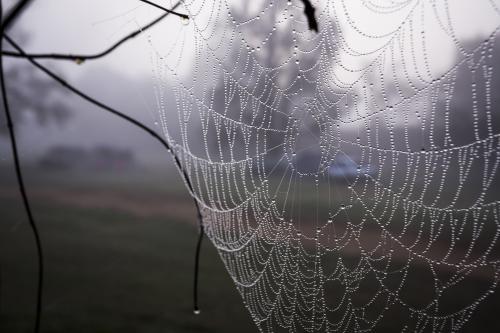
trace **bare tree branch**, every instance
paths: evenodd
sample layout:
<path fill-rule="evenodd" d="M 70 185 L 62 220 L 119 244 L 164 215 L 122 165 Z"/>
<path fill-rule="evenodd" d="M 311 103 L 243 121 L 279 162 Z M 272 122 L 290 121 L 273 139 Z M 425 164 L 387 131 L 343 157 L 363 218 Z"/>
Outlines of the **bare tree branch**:
<path fill-rule="evenodd" d="M 310 0 L 301 0 L 303 3 L 305 7 L 304 8 L 304 13 L 307 18 L 310 31 L 311 30 L 315 30 L 313 31 L 318 32 L 318 23 L 315 16 L 315 9 L 311 3 Z"/>
<path fill-rule="evenodd" d="M 0 26 L 0 30 L 3 31 L 7 30 L 8 28 L 22 12 L 31 1 L 32 0 L 20 0 L 9 13 L 7 13 L 5 18 Z M 147 4 L 162 10 L 169 14 L 175 15 L 184 19 L 189 19 L 189 15 L 179 13 L 172 10 L 179 5 L 180 1 L 171 10 L 147 0 L 138 0 Z"/>
<path fill-rule="evenodd" d="M 161 143 L 171 154 L 174 160 L 176 166 L 180 172 L 186 185 L 191 193 L 194 193 L 194 189 L 188 175 L 179 158 L 172 149 L 169 143 L 153 130 L 148 127 L 137 120 L 101 102 L 88 95 L 71 85 L 63 79 L 39 63 L 29 55 L 24 52 L 20 46 L 11 39 L 8 35 L 4 34 L 4 38 L 18 51 L 21 56 L 61 85 L 76 95 L 106 111 L 130 123 L 144 131 Z M 199 258 L 201 247 L 201 243 L 204 235 L 203 218 L 202 220 L 201 208 L 197 200 L 193 198 L 195 206 L 197 210 L 197 214 L 199 226 L 199 236 L 196 249 L 194 275 L 194 311 L 196 314 L 199 310 L 198 305 L 197 292 L 198 286 Z"/>
<path fill-rule="evenodd" d="M 171 13 L 175 13 L 173 10 L 177 8 L 181 4 L 180 0 L 172 7 L 172 10 L 168 11 L 149 23 L 130 33 L 103 51 L 98 53 L 85 55 L 83 54 L 68 54 L 50 53 L 32 54 L 28 54 L 30 58 L 35 59 L 48 59 L 67 60 L 74 61 L 78 63 L 82 63 L 84 61 L 97 59 L 105 56 L 109 54 L 126 42 L 136 37 L 151 28 L 155 25 L 161 21 Z M 12 57 L 24 58 L 24 56 L 18 52 L 6 51 L 2 51 L 2 55 Z"/>
<path fill-rule="evenodd" d="M 138 127 L 149 134 L 162 144 L 168 151 L 172 153 L 175 163 L 183 175 L 183 177 L 190 191 L 194 192 L 192 185 L 186 172 L 183 168 L 179 158 L 174 153 L 170 144 L 155 131 L 133 118 L 105 104 L 86 94 L 78 89 L 38 62 L 29 55 L 24 52 L 19 45 L 6 34 L 4 34 L 4 39 L 19 52 L 22 58 L 24 58 L 40 70 L 67 89 L 85 100 L 115 115 Z M 198 206 L 197 200 L 195 201 L 197 208 Z"/>
<path fill-rule="evenodd" d="M 9 27 L 17 18 L 31 1 L 32 0 L 20 0 L 13 8 L 9 13 L 7 13 L 0 26 L 0 30 L 1 32 L 6 31 Z"/>
<path fill-rule="evenodd" d="M 44 263 L 43 251 L 41 239 L 31 208 L 24 182 L 18 150 L 15 131 L 9 106 L 8 98 L 4 74 L 3 61 L 3 57 L 0 53 L 0 86 L 4 110 L 8 128 L 16 175 L 17 181 L 21 195 L 23 204 L 28 218 L 29 224 L 35 238 L 38 269 L 37 280 L 37 288 L 36 307 L 34 332 L 38 333 L 40 329 L 43 293 Z M 13 22 L 15 18 L 20 12 L 22 8 L 29 1 L 22 1 L 7 17 L 11 21 L 4 21 L 2 17 L 2 2 L 0 1 L 0 26 L 1 35 L 4 35 L 5 29 L 9 22 Z M 3 37 L 0 41 L 0 52 L 3 47 Z"/>
<path fill-rule="evenodd" d="M 138 0 L 140 1 L 162 10 L 166 12 L 180 17 L 184 19 L 189 19 L 189 16 L 185 14 L 181 14 L 176 12 L 172 10 L 170 10 L 157 4 L 147 0 Z"/>

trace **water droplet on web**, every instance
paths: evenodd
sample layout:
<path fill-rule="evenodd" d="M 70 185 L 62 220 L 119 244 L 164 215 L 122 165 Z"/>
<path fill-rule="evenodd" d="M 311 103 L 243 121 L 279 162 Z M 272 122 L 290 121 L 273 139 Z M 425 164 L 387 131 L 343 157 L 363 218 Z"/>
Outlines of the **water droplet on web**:
<path fill-rule="evenodd" d="M 276 12 L 268 10 L 274 5 L 273 0 L 249 17 L 229 15 L 227 6 L 206 6 L 207 10 L 221 11 L 228 15 L 220 32 L 228 32 L 226 41 L 219 42 L 220 33 L 203 34 L 196 45 L 191 82 L 180 82 L 175 94 L 180 123 L 182 141 L 171 143 L 198 189 L 191 193 L 207 204 L 204 209 L 213 219 L 207 234 L 233 250 L 233 241 L 247 235 L 250 230 L 258 230 L 256 242 L 277 239 L 260 249 L 253 240 L 227 254 L 228 269 L 235 278 L 251 285 L 243 303 L 255 317 L 255 306 L 280 288 L 272 288 L 277 283 L 284 285 L 292 279 L 309 287 L 297 291 L 315 296 L 314 304 L 324 304 L 324 283 L 309 284 L 304 273 L 312 264 L 317 265 L 318 278 L 327 273 L 321 259 L 328 252 L 338 251 L 349 244 L 352 235 L 360 238 L 373 213 L 373 223 L 384 223 L 390 212 L 396 212 L 393 219 L 424 233 L 438 225 L 446 224 L 451 236 L 439 240 L 444 247 L 453 248 L 467 241 L 467 235 L 459 229 L 470 223 L 480 229 L 484 219 L 493 219 L 491 211 L 477 206 L 477 220 L 473 221 L 453 208 L 440 209 L 441 193 L 458 191 L 446 182 L 459 162 L 475 159 L 484 164 L 493 157 L 497 142 L 492 114 L 496 108 L 493 78 L 493 61 L 487 59 L 496 49 L 490 48 L 496 33 L 468 57 L 472 60 L 449 75 L 435 73 L 427 58 L 435 57 L 433 53 L 425 54 L 425 40 L 418 25 L 407 26 L 413 17 L 404 20 L 400 43 L 390 43 L 380 51 L 391 55 L 403 50 L 403 56 L 418 60 L 418 69 L 428 70 L 421 83 L 413 83 L 416 69 L 399 65 L 400 58 L 387 56 L 377 67 L 360 68 L 353 60 L 359 56 L 337 57 L 342 48 L 331 41 L 349 44 L 336 29 L 327 7 L 321 9 L 323 32 L 310 39 L 305 27 L 301 1 L 274 2 Z M 464 127 L 464 139 L 454 127 L 461 119 L 455 115 L 457 88 L 471 95 L 470 127 Z M 372 236 L 388 260 L 407 260 L 403 250 L 395 252 L 386 248 L 392 244 L 387 234 L 376 233 Z M 272 250 L 270 260 L 283 256 L 296 270 L 275 270 L 273 265 L 261 266 L 258 260 L 262 251 Z M 296 243 L 295 247 L 318 247 L 316 253 L 308 251 L 305 256 L 297 256 L 295 251 L 280 251 L 284 242 Z M 309 318 L 299 316 L 293 307 L 296 323 L 319 328 L 324 319 L 320 315 Z M 375 312 L 390 310 L 399 296 L 396 292 L 383 303 L 378 302 Z M 429 212 L 423 201 L 407 202 L 418 195 L 422 188 L 427 189 L 425 197 L 431 205 Z M 199 156 L 190 153 L 188 136 L 194 133 L 198 151 Z M 363 279 L 369 271 L 360 270 L 347 279 Z M 314 166 L 308 173 L 298 171 L 298 164 Z M 166 127 L 165 118 L 154 118 L 155 126 Z M 465 270 L 462 264 L 445 266 L 451 271 Z M 462 80 L 462 72 L 470 75 L 462 87 L 454 83 Z M 273 330 L 274 312 L 264 324 Z M 255 283 L 262 273 L 271 278 L 265 282 Z M 293 302 L 284 292 L 282 307 Z M 356 310 L 346 309 L 342 315 L 357 316 Z M 359 59 L 372 57 L 361 47 Z M 366 30 L 366 38 L 378 43 L 372 32 Z M 382 279 L 390 274 L 388 267 L 381 267 Z M 490 179 L 495 171 L 485 170 L 483 179 Z M 465 130 L 476 131 L 476 140 L 466 135 Z M 418 237 L 419 244 L 429 245 L 430 239 Z M 364 27 L 353 22 L 354 28 L 365 35 Z M 359 311 L 360 321 L 370 316 L 363 310 Z M 166 103 L 161 99 L 162 113 L 166 115 Z M 441 291 L 440 287 L 432 298 L 437 302 Z M 351 290 L 346 297 L 355 296 L 359 291 Z M 170 56 L 160 62 L 170 66 Z M 411 92 L 421 90 L 425 92 L 416 96 Z M 410 278 L 401 275 L 403 285 Z M 231 208 L 231 214 L 219 210 Z M 415 263 L 405 261 L 408 268 Z M 201 314 L 195 306 L 193 314 Z M 443 320 L 441 327 L 450 327 Z M 332 309 L 326 303 L 325 312 Z M 181 22 L 188 25 L 189 17 Z M 419 218 L 412 220 L 414 212 Z"/>
<path fill-rule="evenodd" d="M 184 15 L 181 19 L 181 23 L 184 25 L 188 25 L 190 20 L 189 17 L 185 16 Z"/>

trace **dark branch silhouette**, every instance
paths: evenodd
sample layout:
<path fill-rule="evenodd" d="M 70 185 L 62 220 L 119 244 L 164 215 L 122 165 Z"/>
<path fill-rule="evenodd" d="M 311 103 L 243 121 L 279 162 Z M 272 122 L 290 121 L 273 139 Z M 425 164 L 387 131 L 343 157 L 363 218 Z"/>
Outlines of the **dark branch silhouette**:
<path fill-rule="evenodd" d="M 147 0 L 138 0 L 140 1 L 162 10 L 166 12 L 180 17 L 184 19 L 189 19 L 189 16 L 185 14 L 181 14 L 174 11 L 161 6 L 157 4 Z M 175 8 L 178 4 L 174 7 L 175 10 Z"/>
<path fill-rule="evenodd" d="M 65 60 L 74 61 L 79 64 L 87 60 L 94 60 L 105 56 L 109 54 L 126 42 L 136 37 L 154 26 L 170 14 L 174 14 L 180 17 L 189 19 L 187 15 L 181 14 L 174 11 L 181 3 L 181 1 L 179 1 L 169 10 L 155 4 L 146 1 L 138 0 L 167 11 L 165 13 L 152 21 L 127 35 L 103 51 L 93 54 L 72 54 L 50 53 L 28 53 L 29 56 L 34 59 L 42 59 Z M 309 0 L 300 0 L 305 4 L 304 12 L 308 20 L 309 28 L 317 32 L 318 30 L 318 24 L 314 14 L 316 9 L 312 5 Z M 12 57 L 22 58 L 24 56 L 17 52 L 9 51 L 2 51 L 2 55 Z"/>
<path fill-rule="evenodd" d="M 38 59 L 45 58 L 50 59 L 67 60 L 74 61 L 78 63 L 81 63 L 86 60 L 92 60 L 100 58 L 105 56 L 109 54 L 126 42 L 136 37 L 154 26 L 161 21 L 171 13 L 176 13 L 172 11 L 172 10 L 177 8 L 181 3 L 181 1 L 179 1 L 173 6 L 171 11 L 166 12 L 154 20 L 132 32 L 118 41 L 108 48 L 101 52 L 93 54 L 67 54 L 51 53 L 31 54 L 27 54 L 33 59 Z M 25 57 L 18 52 L 8 51 L 2 51 L 2 55 L 6 56 L 15 57 Z"/>
<path fill-rule="evenodd" d="M 315 16 L 315 9 L 312 5 L 310 1 L 311 0 L 301 0 L 305 6 L 304 9 L 305 16 L 307 17 L 309 28 L 311 30 L 315 30 L 313 31 L 318 32 L 318 23 Z"/>
<path fill-rule="evenodd" d="M 178 13 L 174 11 L 182 1 L 178 1 L 170 10 L 147 0 L 138 0 L 166 12 L 146 25 L 132 32 L 103 51 L 95 54 L 60 54 L 54 53 L 28 54 L 3 32 L 11 24 L 29 2 L 29 0 L 19 2 L 0 26 L 3 36 L 18 52 L 3 51 L 0 46 L 1 57 L 6 56 L 24 58 L 57 82 L 75 94 L 93 104 L 121 118 L 138 127 L 149 134 L 162 144 L 172 155 L 176 166 L 180 171 L 189 190 L 193 193 L 193 188 L 188 176 L 177 155 L 173 152 L 169 143 L 154 131 L 140 122 L 101 102 L 91 97 L 74 87 L 42 65 L 38 63 L 35 59 L 45 58 L 63 60 L 69 60 L 81 63 L 86 60 L 98 59 L 107 55 L 129 40 L 134 38 L 143 32 L 151 28 L 171 13 L 183 19 L 189 19 L 188 15 Z M 2 64 L 0 59 L 0 74 L 6 114 L 10 131 L 19 186 L 23 195 L 23 199 L 37 243 L 39 258 L 39 278 L 38 291 L 37 312 L 35 332 L 39 331 L 41 311 L 43 283 L 43 258 L 41 244 L 35 222 L 31 212 L 22 177 L 17 151 L 17 147 L 14 134 L 4 85 Z M 195 314 L 199 313 L 198 300 L 198 286 L 199 260 L 204 231 L 201 210 L 198 201 L 193 199 L 198 213 L 199 229 L 199 236 L 196 248 L 195 261 L 193 302 Z M 309 29 L 318 32 L 318 24 L 314 15 L 315 9 L 309 0 L 300 0 L 305 4 L 304 12 L 308 20 Z"/>
<path fill-rule="evenodd" d="M 18 157 L 16 140 L 5 89 L 2 62 L 3 56 L 21 57 L 26 59 L 53 79 L 75 94 L 97 106 L 129 122 L 145 131 L 158 140 L 172 155 L 177 167 L 182 174 L 185 182 L 190 191 L 193 192 L 192 184 L 179 159 L 165 140 L 154 131 L 138 121 L 102 103 L 83 93 L 63 80 L 52 72 L 36 62 L 33 58 L 46 58 L 75 61 L 79 64 L 86 60 L 97 59 L 108 55 L 124 43 L 151 28 L 171 13 L 183 19 L 190 19 L 187 15 L 178 13 L 174 11 L 182 1 L 177 2 L 170 10 L 148 1 L 138 0 L 165 11 L 161 16 L 142 27 L 132 32 L 102 52 L 90 55 L 60 54 L 48 54 L 28 55 L 11 39 L 5 34 L 6 30 L 23 11 L 31 0 L 24 0 L 19 2 L 0 24 L 0 31 L 2 39 L 0 41 L 0 76 L 3 94 L 3 98 L 12 147 L 19 188 L 23 198 L 23 202 L 36 240 L 39 269 L 38 274 L 37 299 L 36 312 L 35 333 L 40 331 L 44 271 L 43 266 L 44 261 L 41 242 L 36 224 L 31 211 L 22 176 L 20 162 Z M 204 231 L 201 210 L 198 203 L 194 198 L 195 206 L 197 210 L 199 226 L 199 237 L 196 249 L 194 275 L 194 305 L 195 313 L 199 312 L 197 296 L 198 292 L 198 283 L 199 261 L 202 240 L 204 235 Z M 19 53 L 8 51 L 4 52 L 1 46 L 4 37 Z M 0 14 L 1 12 L 1 0 L 0 1 Z"/>
<path fill-rule="evenodd" d="M 88 95 L 71 85 L 63 79 L 42 65 L 25 53 L 23 49 L 8 36 L 9 35 L 4 34 L 4 38 L 19 52 L 21 56 L 61 85 L 76 95 L 106 111 L 132 124 L 146 132 L 162 144 L 172 156 L 176 166 L 181 173 L 186 184 L 190 192 L 194 194 L 194 189 L 187 173 L 183 167 L 180 160 L 173 150 L 169 143 L 164 139 L 155 131 L 133 118 L 97 100 Z M 197 210 L 199 226 L 199 237 L 196 250 L 195 261 L 194 296 L 194 306 L 195 312 L 198 311 L 197 296 L 199 264 L 199 256 L 201 248 L 201 243 L 204 233 L 203 222 L 201 213 L 201 209 L 197 200 L 194 198 L 194 203 Z"/>
<path fill-rule="evenodd" d="M 29 201 L 24 183 L 18 151 L 15 131 L 9 106 L 7 92 L 4 75 L 3 58 L 4 57 L 0 56 L 0 86 L 2 97 L 3 105 L 7 123 L 14 163 L 17 181 L 21 195 L 23 204 L 27 215 L 30 227 L 32 230 L 35 240 L 37 252 L 37 262 L 38 266 L 37 283 L 36 311 L 35 316 L 35 325 L 34 329 L 35 333 L 38 333 L 40 329 L 41 313 L 43 294 L 44 262 L 42 243 L 35 219 L 34 218 Z M 14 9 L 13 13 L 6 18 L 10 18 L 9 22 L 13 22 L 16 16 L 20 13 L 20 9 L 28 1 L 24 1 Z M 2 20 L 2 3 L 0 0 L 0 19 L 2 22 L 0 26 L 2 34 L 5 32 L 4 28 L 7 26 L 8 22 Z M 3 47 L 3 38 L 0 42 L 0 52 Z"/>
<path fill-rule="evenodd" d="M 78 96 L 91 103 L 127 121 L 140 128 L 152 136 L 162 144 L 168 151 L 173 153 L 172 148 L 168 142 L 160 136 L 157 132 L 143 124 L 137 120 L 105 104 L 86 94 L 70 84 L 59 76 L 32 58 L 21 49 L 21 47 L 6 34 L 4 34 L 5 40 L 20 53 L 23 57 L 40 70 L 67 89 Z M 177 156 L 173 154 L 176 165 L 183 174 L 185 180 L 190 190 L 193 191 L 192 187 L 187 174 L 184 170 L 180 161 Z"/>
<path fill-rule="evenodd" d="M 3 19 L 1 24 L 0 25 L 0 29 L 2 32 L 7 30 L 9 26 L 13 23 L 25 8 L 31 1 L 32 0 L 21 0 L 15 4 L 13 8 L 10 12 L 6 14 L 5 19 Z"/>
<path fill-rule="evenodd" d="M 197 207 L 198 211 L 199 229 L 199 235 L 198 239 L 195 253 L 194 274 L 193 298 L 193 308 L 194 314 L 199 314 L 200 312 L 198 304 L 198 286 L 199 266 L 201 247 L 204 235 L 204 227 L 202 221 L 201 209 L 199 209 L 197 201 L 195 200 Z"/>

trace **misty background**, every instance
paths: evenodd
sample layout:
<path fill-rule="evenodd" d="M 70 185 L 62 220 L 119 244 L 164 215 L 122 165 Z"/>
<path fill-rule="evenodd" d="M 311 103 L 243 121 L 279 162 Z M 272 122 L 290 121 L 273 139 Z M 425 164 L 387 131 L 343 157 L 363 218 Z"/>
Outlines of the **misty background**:
<path fill-rule="evenodd" d="M 242 332 L 254 332 L 255 328 L 215 250 L 206 241 L 202 266 L 202 319 L 192 316 L 191 303 L 192 262 L 197 231 L 196 212 L 169 154 L 151 137 L 125 122 L 70 94 L 24 60 L 5 57 L 6 81 L 29 195 L 34 204 L 36 218 L 40 221 L 47 259 L 46 307 L 42 321 L 47 332 L 103 332 L 107 331 L 176 332 L 233 332 L 235 327 Z M 105 58 L 82 62 L 43 60 L 40 61 L 82 91 L 163 133 L 159 110 L 165 114 L 170 137 L 179 139 L 178 105 L 171 91 L 176 82 L 162 76 L 164 99 L 159 103 L 156 56 L 177 38 L 186 39 L 185 56 L 175 69 L 183 81 L 191 79 L 194 53 L 192 25 L 185 25 L 179 18 L 171 16 L 146 32 L 127 42 Z M 41 0 L 33 2 L 8 33 L 29 53 L 53 52 L 90 54 L 100 52 L 127 34 L 162 14 L 159 10 L 132 0 L 86 1 Z M 34 293 L 34 247 L 17 191 L 4 115 L 0 111 L 0 250 L 2 261 L 0 276 L 0 327 L 12 332 L 29 331 L 32 325 Z M 482 42 L 499 22 L 495 13 L 482 18 L 483 8 L 462 0 L 453 7 L 461 41 L 472 49 Z M 458 74 L 453 112 L 457 117 L 453 132 L 459 142 L 473 142 L 470 129 L 471 80 L 466 66 Z M 257 58 L 260 63 L 273 68 L 293 52 L 291 35 L 285 31 L 275 36 Z M 453 45 L 440 44 L 440 36 L 428 37 L 434 46 L 432 68 L 440 73 L 463 56 Z M 230 3 L 239 22 L 255 15 L 263 2 L 234 2 Z M 246 31 L 251 40 L 260 41 L 281 14 L 275 10 L 257 27 Z M 319 150 L 311 150 L 299 156 L 300 170 L 315 170 L 319 162 Z M 202 155 L 207 152 L 196 134 L 201 130 L 197 120 L 191 120 L 191 150 Z M 468 330 L 474 331 L 479 323 L 499 327 L 491 311 L 478 313 Z M 214 101 L 215 109 L 224 109 L 224 81 L 219 77 L 213 84 L 218 98 Z M 300 73 L 292 69 L 275 75 L 271 81 L 279 85 L 291 80 Z M 492 98 L 495 133 L 500 133 L 499 97 L 494 92 Z M 332 58 L 332 73 L 347 81 L 355 79 L 334 63 Z M 339 51 L 338 58 L 361 67 L 371 59 L 355 60 Z M 500 64 L 500 44 L 496 37 L 491 63 Z M 350 176 L 355 165 L 340 161 L 336 168 Z M 312 52 L 300 59 L 304 67 L 314 63 L 318 54 Z M 234 63 L 241 45 L 235 44 L 229 51 L 228 63 Z M 303 86 L 296 99 L 313 94 L 315 85 Z M 269 167 L 275 165 L 277 157 L 287 152 L 278 150 L 269 155 Z M 491 92 L 500 91 L 500 80 L 497 74 L 491 81 Z M 365 41 L 346 30 L 354 45 L 362 45 Z M 276 117 L 272 126 L 278 128 L 285 127 L 285 118 Z M 345 128 L 346 137 L 355 140 L 356 128 Z M 392 22 L 366 22 L 382 30 Z M 231 104 L 227 111 L 230 116 L 237 117 L 239 109 Z M 267 147 L 280 144 L 283 138 L 271 137 Z M 304 125 L 307 131 L 318 132 L 312 121 Z M 217 144 L 212 135 L 208 150 L 217 151 Z M 227 28 L 225 18 L 218 23 L 219 33 Z M 256 94 L 265 90 L 265 83 L 256 84 Z M 388 94 L 395 97 L 397 88 L 389 85 Z M 498 302 L 498 297 L 485 306 L 494 309 Z M 244 72 L 242 65 L 236 65 L 236 73 Z M 166 7 L 176 2 L 169 0 L 161 2 Z M 417 138 L 420 134 L 418 127 L 411 136 Z M 281 105 L 284 111 L 291 105 Z"/>

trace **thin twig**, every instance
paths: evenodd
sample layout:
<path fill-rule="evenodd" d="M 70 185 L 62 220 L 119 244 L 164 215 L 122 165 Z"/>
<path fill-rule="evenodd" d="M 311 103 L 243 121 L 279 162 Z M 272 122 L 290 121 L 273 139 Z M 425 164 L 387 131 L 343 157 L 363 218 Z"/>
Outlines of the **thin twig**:
<path fill-rule="evenodd" d="M 168 13 L 175 15 L 184 19 L 189 19 L 189 16 L 185 14 L 178 13 L 172 10 L 170 10 L 153 2 L 146 0 L 138 0 L 140 1 L 162 10 Z"/>
<path fill-rule="evenodd" d="M 313 5 L 311 4 L 310 0 L 300 0 L 303 2 L 304 6 L 304 13 L 308 21 L 309 29 L 318 32 L 318 23 L 315 16 L 315 9 Z"/>
<path fill-rule="evenodd" d="M 2 95 L 3 105 L 7 123 L 14 163 L 17 181 L 22 198 L 23 204 L 28 217 L 29 224 L 33 232 L 36 245 L 38 263 L 37 286 L 36 311 L 34 332 L 38 333 L 40 328 L 42 305 L 44 269 L 44 262 L 41 239 L 30 205 L 24 183 L 18 151 L 15 131 L 10 111 L 4 75 L 3 60 L 3 56 L 0 55 L 0 87 Z M 0 19 L 1 21 L 2 9 L 2 4 L 0 0 Z M 3 38 L 0 42 L 0 52 L 3 46 Z M 1 27 L 4 27 L 5 22 L 2 21 Z M 16 17 L 14 15 L 8 17 Z"/>
<path fill-rule="evenodd" d="M 191 193 L 194 193 L 194 189 L 187 173 L 183 167 L 179 158 L 172 149 L 169 143 L 154 131 L 137 120 L 101 102 L 91 97 L 68 83 L 63 79 L 39 63 L 29 55 L 24 52 L 21 47 L 12 40 L 8 35 L 4 34 L 4 37 L 20 54 L 24 58 L 61 85 L 72 92 L 85 100 L 118 117 L 125 120 L 146 132 L 162 144 L 172 155 L 177 168 L 181 173 L 186 184 Z M 201 247 L 201 243 L 204 233 L 203 221 L 201 213 L 201 208 L 196 198 L 193 198 L 198 215 L 199 229 L 199 237 L 196 250 L 195 262 L 194 297 L 194 307 L 195 311 L 198 311 L 197 294 L 198 286 L 199 256 Z"/>
<path fill-rule="evenodd" d="M 183 174 L 183 176 L 190 190 L 194 193 L 191 183 L 187 174 L 183 168 L 179 159 L 173 152 L 172 148 L 168 142 L 152 129 L 143 124 L 137 120 L 103 103 L 86 94 L 70 84 L 53 72 L 38 62 L 23 51 L 19 45 L 15 42 L 5 33 L 4 37 L 7 41 L 10 44 L 21 54 L 20 55 L 54 80 L 75 94 L 89 102 L 119 117 L 140 128 L 152 136 L 164 146 L 173 156 L 177 166 Z"/>
<path fill-rule="evenodd" d="M 200 255 L 202 242 L 204 234 L 204 228 L 203 223 L 199 223 L 199 235 L 197 243 L 195 255 L 194 272 L 193 298 L 193 310 L 194 314 L 199 314 L 200 310 L 198 304 L 198 285 L 199 267 Z M 202 217 L 200 212 L 198 209 L 198 217 L 199 221 L 202 221 Z"/>
<path fill-rule="evenodd" d="M 20 0 L 9 13 L 8 13 L 0 26 L 0 31 L 6 31 L 9 27 L 21 13 L 25 8 L 32 0 Z M 189 19 L 189 15 L 178 13 L 173 10 L 177 5 L 173 9 L 169 9 L 147 0 L 138 0 L 140 1 L 162 10 L 166 12 L 167 14 L 171 14 L 175 15 L 184 19 Z"/>
<path fill-rule="evenodd" d="M 144 26 L 130 33 L 103 51 L 95 54 L 86 55 L 78 54 L 58 54 L 54 53 L 40 54 L 27 54 L 11 39 L 7 35 L 3 34 L 6 39 L 18 52 L 4 51 L 0 48 L 0 57 L 5 56 L 25 58 L 56 81 L 80 97 L 105 110 L 131 123 L 145 131 L 155 138 L 170 152 L 171 152 L 177 167 L 181 172 L 189 189 L 193 194 L 193 188 L 189 178 L 178 157 L 172 150 L 169 144 L 154 131 L 136 120 L 104 104 L 85 94 L 72 86 L 55 74 L 35 61 L 34 58 L 41 58 L 63 60 L 71 60 L 80 63 L 86 60 L 94 60 L 108 55 L 124 43 L 151 28 L 170 14 L 175 15 L 184 19 L 189 19 L 189 16 L 173 11 L 181 4 L 181 0 L 179 0 L 170 10 L 146 0 L 138 0 L 165 11 L 165 13 Z M 196 248 L 195 259 L 193 301 L 195 314 L 199 312 L 198 303 L 198 287 L 199 261 L 202 241 L 204 234 L 203 224 L 200 206 L 195 198 L 193 198 L 197 210 L 199 226 L 199 236 Z M 24 7 L 30 0 L 20 2 L 9 15 L 9 23 L 14 21 L 17 15 L 19 15 Z M 41 309 L 42 291 L 43 283 L 39 282 L 39 300 L 37 303 L 37 323 L 35 332 L 38 332 L 41 313 Z M 38 277 L 43 281 L 43 269 Z M 7 24 L 2 24 L 2 33 L 7 26 Z M 40 260 L 41 268 L 43 264 L 43 256 Z M 20 187 L 24 189 L 24 185 L 20 181 Z M 41 254 L 41 246 L 39 246 L 39 254 Z M 31 210 L 28 215 L 32 216 Z M 16 141 L 11 141 L 14 145 Z M 27 197 L 26 198 L 26 204 L 28 204 Z"/>
<path fill-rule="evenodd" d="M 46 58 L 48 59 L 67 60 L 74 61 L 80 63 L 86 60 L 92 60 L 100 58 L 106 56 L 112 52 L 124 43 L 131 39 L 132 39 L 151 28 L 155 25 L 161 21 L 170 14 L 175 12 L 171 11 L 178 7 L 182 3 L 179 0 L 172 8 L 172 10 L 163 14 L 154 20 L 132 32 L 115 43 L 103 51 L 98 53 L 85 55 L 83 54 L 70 54 L 48 53 L 32 54 L 28 54 L 31 58 L 36 59 Z M 3 51 L 1 55 L 12 57 L 24 57 L 19 52 L 7 51 Z"/>
<path fill-rule="evenodd" d="M 9 13 L 7 13 L 5 18 L 0 25 L 0 31 L 6 31 L 8 28 L 17 18 L 31 1 L 32 0 L 19 0 L 13 8 Z"/>

